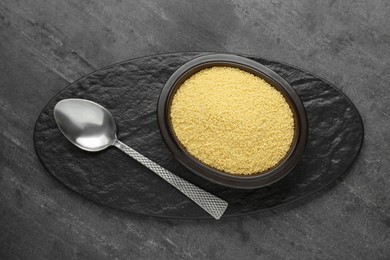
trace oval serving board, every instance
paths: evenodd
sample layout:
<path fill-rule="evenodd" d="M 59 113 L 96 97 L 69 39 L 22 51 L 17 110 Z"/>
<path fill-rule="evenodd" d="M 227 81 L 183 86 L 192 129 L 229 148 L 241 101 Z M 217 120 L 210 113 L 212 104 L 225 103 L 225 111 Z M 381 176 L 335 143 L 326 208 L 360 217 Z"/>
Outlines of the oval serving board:
<path fill-rule="evenodd" d="M 307 112 L 309 131 L 308 142 L 302 159 L 293 171 L 280 181 L 269 186 L 253 190 L 238 190 L 211 183 L 193 174 L 176 161 L 166 147 L 159 133 L 156 116 L 157 101 L 162 87 L 174 71 L 184 63 L 194 58 L 208 53 L 172 53 L 135 59 L 116 64 L 94 72 L 74 82 L 57 94 L 45 107 L 37 120 L 34 133 L 34 143 L 38 157 L 49 172 L 66 186 L 93 201 L 115 208 L 134 213 L 161 217 L 184 218 L 209 218 L 208 214 L 156 175 L 114 147 L 95 153 L 86 152 L 71 144 L 61 133 L 57 127 L 53 115 L 54 106 L 60 100 L 68 98 L 85 98 L 96 102 L 107 108 L 115 117 L 118 128 L 118 139 L 174 173 L 229 202 L 229 206 L 224 217 L 248 214 L 257 212 L 296 201 L 325 187 L 344 174 L 359 153 L 363 140 L 363 126 L 361 118 L 357 110 L 350 100 L 337 88 L 319 77 L 297 68 L 277 62 L 254 57 L 248 57 L 270 68 L 286 79 L 297 92 L 303 102 Z"/>

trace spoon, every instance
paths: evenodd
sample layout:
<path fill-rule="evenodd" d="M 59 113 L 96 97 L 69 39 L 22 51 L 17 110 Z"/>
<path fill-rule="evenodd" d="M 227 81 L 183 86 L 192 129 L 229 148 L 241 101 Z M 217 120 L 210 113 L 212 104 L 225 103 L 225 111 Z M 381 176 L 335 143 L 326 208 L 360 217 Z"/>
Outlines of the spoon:
<path fill-rule="evenodd" d="M 59 128 L 66 138 L 72 143 L 78 147 L 86 151 L 95 152 L 103 150 L 110 146 L 115 146 L 128 155 L 142 164 L 162 178 L 184 194 L 216 219 L 219 219 L 223 214 L 228 206 L 227 202 L 194 185 L 175 175 L 118 140 L 116 134 L 116 124 L 114 119 L 110 112 L 100 105 L 94 102 L 83 99 L 65 99 L 58 102 L 54 109 L 54 117 Z"/>

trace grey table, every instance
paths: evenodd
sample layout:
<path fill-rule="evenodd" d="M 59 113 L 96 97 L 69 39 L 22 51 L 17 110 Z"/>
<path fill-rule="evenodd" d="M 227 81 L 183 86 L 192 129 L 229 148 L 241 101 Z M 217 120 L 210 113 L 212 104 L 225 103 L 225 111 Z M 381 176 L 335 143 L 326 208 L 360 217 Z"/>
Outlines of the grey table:
<path fill-rule="evenodd" d="M 313 1 L 168 1 L 85 1 L 71 0 L 53 1 L 1 0 L 0 6 L 0 259 L 270 259 L 385 259 L 390 257 L 390 91 L 390 4 L 387 0 L 323 1 L 315 5 Z M 86 200 L 68 189 L 47 173 L 35 155 L 32 137 L 34 123 L 42 108 L 53 95 L 79 77 L 94 70 L 126 59 L 162 53 L 181 51 L 219 51 L 255 55 L 288 63 L 308 70 L 330 81 L 347 94 L 356 105 L 362 115 L 365 126 L 365 141 L 360 156 L 347 175 L 329 188 L 297 204 L 255 215 L 218 221 L 204 220 L 193 221 L 147 218 L 107 208 Z"/>

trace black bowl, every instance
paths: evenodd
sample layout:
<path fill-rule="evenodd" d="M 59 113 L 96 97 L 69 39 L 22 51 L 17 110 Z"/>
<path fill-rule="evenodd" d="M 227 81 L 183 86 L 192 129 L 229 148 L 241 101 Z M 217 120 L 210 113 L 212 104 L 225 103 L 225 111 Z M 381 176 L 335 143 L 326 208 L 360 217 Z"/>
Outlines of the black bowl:
<path fill-rule="evenodd" d="M 254 189 L 269 185 L 277 181 L 286 175 L 293 169 L 300 159 L 306 144 L 308 127 L 306 113 L 303 105 L 299 97 L 295 91 L 283 78 L 273 71 L 262 65 L 252 60 L 240 56 L 228 54 L 211 54 L 196 58 L 186 63 L 176 70 L 166 83 L 161 92 L 158 103 L 157 114 L 159 127 L 161 135 L 167 146 L 177 160 L 194 173 L 208 180 L 221 185 L 234 188 L 247 189 Z M 258 76 L 266 81 L 279 91 L 284 96 L 290 107 L 293 113 L 295 131 L 291 147 L 284 159 L 279 162 L 276 166 L 262 173 L 247 175 L 235 175 L 224 172 L 211 167 L 201 162 L 188 153 L 175 135 L 172 126 L 169 114 L 173 96 L 184 81 L 194 74 L 205 68 L 213 67 L 216 66 L 225 66 L 238 68 Z"/>

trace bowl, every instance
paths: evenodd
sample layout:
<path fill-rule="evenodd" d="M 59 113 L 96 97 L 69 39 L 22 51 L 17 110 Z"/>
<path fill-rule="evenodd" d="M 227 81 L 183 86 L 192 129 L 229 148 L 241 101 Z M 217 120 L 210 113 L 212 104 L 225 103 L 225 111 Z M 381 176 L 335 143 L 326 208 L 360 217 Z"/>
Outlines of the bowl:
<path fill-rule="evenodd" d="M 288 174 L 296 165 L 299 161 L 303 153 L 307 140 L 307 133 L 308 129 L 306 113 L 301 100 L 295 91 L 288 82 L 275 72 L 261 64 L 253 60 L 236 55 L 228 54 L 208 54 L 189 61 L 177 69 L 168 80 L 161 91 L 158 102 L 157 111 L 157 116 L 159 128 L 162 137 L 168 148 L 176 159 L 183 165 L 195 174 L 215 183 L 232 188 L 243 189 L 254 189 L 269 185 L 279 180 Z M 170 108 L 173 97 L 178 89 L 185 80 L 201 70 L 217 66 L 224 66 L 236 68 L 249 72 L 263 79 L 280 92 L 284 97 L 289 105 L 293 115 L 294 123 L 294 134 L 292 143 L 286 156 L 274 167 L 262 173 L 247 175 L 240 175 L 232 174 L 218 170 L 203 163 L 191 155 L 180 142 L 173 131 L 170 115 Z"/>

